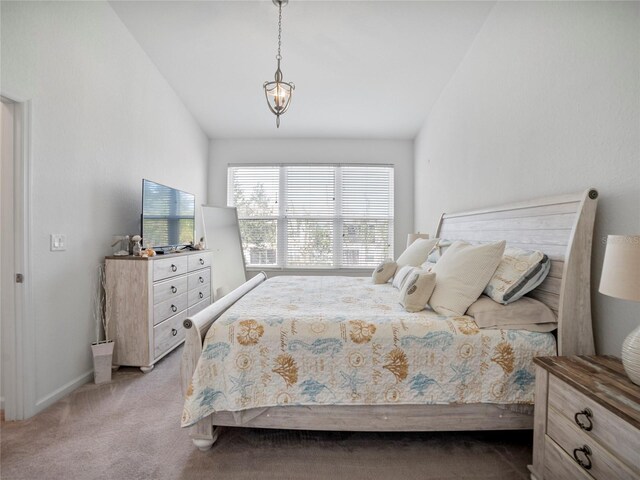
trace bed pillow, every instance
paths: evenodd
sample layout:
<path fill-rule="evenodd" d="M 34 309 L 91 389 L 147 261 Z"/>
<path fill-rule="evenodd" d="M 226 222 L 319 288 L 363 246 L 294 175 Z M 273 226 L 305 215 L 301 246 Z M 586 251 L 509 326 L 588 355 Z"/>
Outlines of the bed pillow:
<path fill-rule="evenodd" d="M 420 269 L 430 272 L 435 265 L 435 263 L 433 262 L 431 262 L 427 260 L 427 261 L 423 263 L 420 267 Z"/>
<path fill-rule="evenodd" d="M 408 265 L 407 266 L 399 267 L 398 268 L 395 275 L 393 279 L 392 286 L 397 289 L 400 290 L 408 276 L 415 270 L 420 270 L 415 267 Z"/>
<path fill-rule="evenodd" d="M 557 328 L 557 318 L 550 308 L 543 303 L 532 298 L 525 297 L 506 305 L 498 303 L 483 295 L 468 308 L 467 315 L 472 316 L 479 328 L 515 329 L 542 332 L 548 332 Z"/>
<path fill-rule="evenodd" d="M 451 240 L 443 239 L 439 239 L 438 243 L 433 249 L 429 255 L 428 254 L 427 262 L 435 264 L 453 243 Z"/>
<path fill-rule="evenodd" d="M 374 284 L 383 284 L 388 282 L 394 275 L 397 269 L 397 264 L 391 259 L 386 259 L 377 266 L 374 270 L 372 275 L 372 279 Z"/>
<path fill-rule="evenodd" d="M 499 265 L 483 293 L 499 303 L 507 304 L 517 300 L 536 287 L 544 280 L 550 269 L 550 262 L 547 256 L 539 251 L 525 250 L 513 247 L 506 248 Z"/>
<path fill-rule="evenodd" d="M 471 304 L 477 300 L 493 275 L 502 257 L 505 247 L 506 241 L 477 245 L 473 245 L 460 241 L 455 241 L 432 268 L 432 272 L 436 273 L 437 277 L 436 286 L 429 302 L 434 311 L 443 315 L 463 315 Z"/>
<path fill-rule="evenodd" d="M 411 273 L 406 280 L 400 291 L 400 303 L 407 312 L 417 312 L 423 310 L 426 306 L 431 296 L 436 284 L 436 274 L 425 272 L 420 270 L 416 270 Z"/>
<path fill-rule="evenodd" d="M 428 256 L 431 251 L 438 243 L 438 239 L 417 239 L 407 247 L 403 253 L 398 257 L 396 261 L 398 268 L 409 265 L 415 267 L 419 266 L 426 261 Z"/>

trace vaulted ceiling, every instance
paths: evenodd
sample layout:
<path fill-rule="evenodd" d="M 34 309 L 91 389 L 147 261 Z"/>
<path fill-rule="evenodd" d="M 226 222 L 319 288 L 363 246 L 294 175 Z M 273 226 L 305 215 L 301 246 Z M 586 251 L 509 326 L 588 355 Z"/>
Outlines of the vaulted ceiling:
<path fill-rule="evenodd" d="M 457 68 L 495 2 L 363 1 L 315 1 L 293 0 L 283 9 L 283 52 L 282 69 L 286 80 L 297 84 L 291 107 L 283 117 L 280 129 L 276 129 L 274 116 L 269 112 L 262 88 L 263 82 L 273 79 L 277 41 L 277 9 L 271 1 L 113 1 L 111 5 L 123 22 L 183 101 L 210 138 L 282 137 L 337 138 L 413 138 L 425 120 L 431 107 Z"/>

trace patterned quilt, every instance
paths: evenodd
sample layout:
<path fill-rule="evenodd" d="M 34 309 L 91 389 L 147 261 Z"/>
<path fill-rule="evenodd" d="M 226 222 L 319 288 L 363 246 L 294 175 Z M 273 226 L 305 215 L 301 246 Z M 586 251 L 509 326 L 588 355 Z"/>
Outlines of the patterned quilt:
<path fill-rule="evenodd" d="M 182 426 L 188 426 L 216 411 L 237 411 L 278 405 L 365 404 L 495 403 L 502 404 L 533 403 L 534 372 L 532 361 L 533 356 L 556 355 L 556 343 L 553 334 L 511 330 L 480 330 L 470 316 L 446 317 L 427 311 L 408 313 L 398 303 L 399 292 L 390 285 L 373 285 L 370 278 L 320 276 L 316 277 L 283 276 L 269 279 L 244 296 L 215 322 L 206 335 L 201 356 L 188 389 L 182 417 Z"/>

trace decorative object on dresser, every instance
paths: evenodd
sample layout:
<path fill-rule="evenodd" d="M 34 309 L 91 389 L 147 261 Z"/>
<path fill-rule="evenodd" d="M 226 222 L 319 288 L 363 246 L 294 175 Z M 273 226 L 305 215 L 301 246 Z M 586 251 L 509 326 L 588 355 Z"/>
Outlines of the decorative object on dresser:
<path fill-rule="evenodd" d="M 142 237 L 139 235 L 134 235 L 131 240 L 132 240 L 133 244 L 133 255 L 136 256 L 141 256 L 142 250 Z"/>
<path fill-rule="evenodd" d="M 113 235 L 112 240 L 111 246 L 114 256 L 125 256 L 129 255 L 129 247 L 130 239 L 129 235 Z"/>
<path fill-rule="evenodd" d="M 106 281 L 106 307 L 107 337 L 115 340 L 114 366 L 136 366 L 146 373 L 152 369 L 155 363 L 183 342 L 184 338 L 183 321 L 211 304 L 211 251 L 197 251 L 150 257 L 107 257 L 105 265 Z"/>
<path fill-rule="evenodd" d="M 608 235 L 599 291 L 604 294 L 617 298 L 635 301 L 640 301 L 640 235 Z M 622 349 L 622 362 L 627 375 L 636 385 L 640 385 L 640 325 L 625 338 Z"/>
<path fill-rule="evenodd" d="M 620 360 L 611 356 L 572 356 L 568 357 L 539 357 L 535 359 L 536 369 L 533 465 L 529 466 L 532 480 L 613 479 L 640 479 L 640 388 L 632 383 L 625 374 Z"/>

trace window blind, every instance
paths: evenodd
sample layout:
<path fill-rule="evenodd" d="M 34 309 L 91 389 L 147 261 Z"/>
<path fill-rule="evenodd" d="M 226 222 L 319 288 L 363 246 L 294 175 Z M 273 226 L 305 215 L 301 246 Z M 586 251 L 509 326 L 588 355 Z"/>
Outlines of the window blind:
<path fill-rule="evenodd" d="M 280 172 L 279 167 L 245 167 L 228 170 L 228 204 L 237 207 L 242 246 L 246 264 L 256 266 L 278 266 L 278 221 L 280 214 L 279 204 Z"/>
<path fill-rule="evenodd" d="M 394 190 L 393 167 L 362 165 L 280 165 L 276 166 L 230 166 L 228 170 L 228 205 L 237 206 L 245 261 L 250 266 L 269 266 L 285 268 L 348 268 L 373 267 L 393 253 Z"/>

